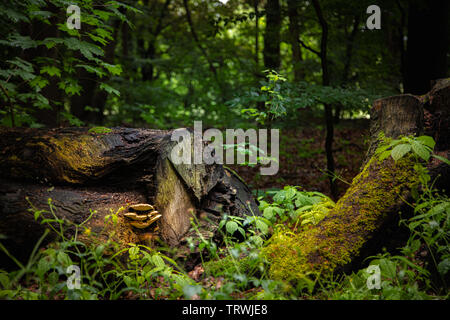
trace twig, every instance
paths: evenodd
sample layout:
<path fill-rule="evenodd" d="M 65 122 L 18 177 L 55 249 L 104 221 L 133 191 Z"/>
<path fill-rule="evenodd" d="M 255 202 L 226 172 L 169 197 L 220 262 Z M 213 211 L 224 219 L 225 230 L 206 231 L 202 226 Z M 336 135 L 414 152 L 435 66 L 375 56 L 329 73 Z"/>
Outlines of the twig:
<path fill-rule="evenodd" d="M 307 45 L 299 38 L 297 39 L 300 45 L 306 49 L 320 57 L 320 52 L 319 52 L 311 47 Z"/>

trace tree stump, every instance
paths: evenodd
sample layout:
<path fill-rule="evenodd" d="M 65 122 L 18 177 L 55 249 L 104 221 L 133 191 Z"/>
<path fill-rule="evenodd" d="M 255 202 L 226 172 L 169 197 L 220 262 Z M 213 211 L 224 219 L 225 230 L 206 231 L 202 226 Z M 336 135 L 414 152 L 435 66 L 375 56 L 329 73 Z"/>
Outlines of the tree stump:
<path fill-rule="evenodd" d="M 90 133 L 87 128 L 62 128 L 49 130 L 29 129 L 10 129 L 0 128 L 0 234 L 7 238 L 1 242 L 18 258 L 26 259 L 45 229 L 29 210 L 32 204 L 36 209 L 48 211 L 44 216 L 49 217 L 49 197 L 58 218 L 78 224 L 84 221 L 95 211 L 90 220 L 83 226 L 96 235 L 95 241 L 105 241 L 110 238 L 122 244 L 143 242 L 157 235 L 170 246 L 177 246 L 189 230 L 192 215 L 209 217 L 215 224 L 208 223 L 203 226 L 214 233 L 223 213 L 238 216 L 259 214 L 258 206 L 249 189 L 233 172 L 220 165 L 188 164 L 174 165 L 169 157 L 175 142 L 171 141 L 171 131 L 115 128 L 106 133 Z M 148 203 L 154 205 L 162 217 L 148 228 L 138 229 L 130 225 L 124 215 L 129 206 L 138 203 Z M 109 215 L 117 215 L 117 224 L 112 224 L 104 220 Z M 79 236 L 88 242 L 89 232 L 84 232 Z M 76 228 L 72 226 L 67 229 L 68 235 L 74 234 Z M 5 262 L 6 256 L 1 256 L 1 263 Z M 53 239 L 49 236 L 47 242 Z"/>

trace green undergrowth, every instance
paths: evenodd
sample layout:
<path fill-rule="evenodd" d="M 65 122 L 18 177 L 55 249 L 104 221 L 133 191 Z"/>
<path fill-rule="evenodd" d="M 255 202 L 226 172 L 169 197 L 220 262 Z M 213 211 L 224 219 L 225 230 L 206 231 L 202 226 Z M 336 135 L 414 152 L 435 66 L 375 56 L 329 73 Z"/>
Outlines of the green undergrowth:
<path fill-rule="evenodd" d="M 448 243 L 450 207 L 450 199 L 435 189 L 425 166 L 426 160 L 432 155 L 433 141 L 427 138 L 413 138 L 384 141 L 367 167 L 383 164 L 375 177 L 363 170 L 355 179 L 347 194 L 336 203 L 321 193 L 306 191 L 297 186 L 286 186 L 281 190 L 268 192 L 259 199 L 262 216 L 237 217 L 225 215 L 219 224 L 220 242 L 202 237 L 197 220 L 192 219 L 192 229 L 199 237 L 187 239 L 188 249 L 194 254 L 200 254 L 200 263 L 187 271 L 183 260 L 177 259 L 177 249 L 165 247 L 163 243 L 154 243 L 153 247 L 129 243 L 127 247 L 120 246 L 111 239 L 100 244 L 82 242 L 79 235 L 93 232 L 85 227 L 87 221 L 75 226 L 76 234 L 68 239 L 63 233 L 68 223 L 58 218 L 58 213 L 50 200 L 47 214 L 34 208 L 29 213 L 59 236 L 58 240 L 39 250 L 40 243 L 50 231 L 45 233 L 27 262 L 18 261 L 0 242 L 0 247 L 17 265 L 16 270 L 0 270 L 0 299 L 87 299 L 91 300 L 142 299 L 375 299 L 445 299 L 449 298 L 447 281 L 450 268 L 450 253 Z M 396 254 L 384 251 L 365 260 L 365 267 L 349 274 L 333 273 L 323 274 L 325 269 L 331 270 L 341 262 L 346 260 L 345 252 L 352 252 L 338 241 L 342 235 L 354 237 L 351 250 L 358 250 L 360 232 L 365 232 L 376 219 L 371 219 L 370 210 L 388 208 L 390 204 L 389 196 L 400 197 L 413 208 L 414 214 L 399 221 L 410 230 L 409 239 Z M 375 183 L 387 183 L 387 174 L 383 174 L 386 161 L 392 166 L 389 174 L 396 174 L 396 180 L 389 192 Z M 363 183 L 368 196 L 356 203 L 351 195 L 360 193 Z M 335 215 L 347 216 L 346 229 L 336 224 Z M 75 286 L 73 266 L 79 267 L 80 274 L 79 287 Z M 329 238 L 328 246 L 318 247 L 316 241 L 320 236 Z M 113 214 L 105 219 L 105 225 L 118 223 Z M 323 226 L 334 226 L 329 233 L 320 235 Z M 324 261 L 308 259 L 308 252 L 318 252 L 316 258 Z M 397 166 L 408 168 L 409 175 L 402 175 Z M 400 155 L 398 145 L 410 144 L 411 148 L 402 146 Z M 409 190 L 412 197 L 403 197 Z M 374 179 L 371 186 L 366 184 L 370 179 Z M 370 217 L 368 222 L 360 217 Z"/>

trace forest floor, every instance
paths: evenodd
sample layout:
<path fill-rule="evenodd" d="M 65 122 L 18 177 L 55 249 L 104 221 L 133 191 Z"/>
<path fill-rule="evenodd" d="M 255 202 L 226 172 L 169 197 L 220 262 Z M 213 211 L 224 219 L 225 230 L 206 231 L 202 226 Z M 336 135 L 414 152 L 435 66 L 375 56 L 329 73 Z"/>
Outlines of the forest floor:
<path fill-rule="evenodd" d="M 321 128 L 299 128 L 295 129 L 280 129 L 280 161 L 278 174 L 272 176 L 268 175 L 264 176 L 259 174 L 259 167 L 240 166 L 236 165 L 231 166 L 248 184 L 259 196 L 264 190 L 280 189 L 287 185 L 299 186 L 308 191 L 317 191 L 330 196 L 330 189 L 329 180 L 326 172 L 325 139 L 326 131 Z M 335 163 L 339 196 L 343 195 L 354 177 L 359 173 L 368 145 L 369 129 L 368 120 L 363 120 L 342 121 L 335 129 L 333 152 Z"/>

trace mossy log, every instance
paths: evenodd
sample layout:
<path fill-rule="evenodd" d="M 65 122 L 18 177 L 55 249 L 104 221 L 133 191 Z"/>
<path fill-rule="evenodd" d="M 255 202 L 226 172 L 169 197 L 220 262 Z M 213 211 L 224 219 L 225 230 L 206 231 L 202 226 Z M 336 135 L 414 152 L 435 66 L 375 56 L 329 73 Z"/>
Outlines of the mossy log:
<path fill-rule="evenodd" d="M 57 217 L 75 224 L 80 224 L 96 211 L 80 231 L 81 239 L 96 241 L 111 239 L 123 244 L 144 242 L 158 237 L 172 246 L 178 246 L 189 230 L 192 215 L 211 218 L 207 221 L 218 222 L 224 213 L 240 216 L 259 214 L 258 207 L 248 187 L 230 171 L 220 165 L 212 164 L 174 165 L 170 159 L 171 150 L 174 145 L 169 131 L 122 128 L 114 128 L 108 133 L 90 133 L 87 128 L 64 128 L 48 130 L 30 129 L 9 129 L 1 128 L 0 136 L 0 234 L 7 238 L 1 242 L 20 258 L 26 258 L 44 231 L 45 226 L 41 225 L 28 210 L 33 206 L 37 209 L 48 211 L 44 216 L 49 217 L 49 197 L 54 205 Z M 132 227 L 123 216 L 129 206 L 138 203 L 151 203 L 163 217 L 150 227 L 142 230 Z M 117 216 L 117 224 L 108 223 L 104 218 L 111 214 Z M 207 223 L 203 227 L 214 232 L 218 225 Z M 75 228 L 71 223 L 66 230 L 68 235 L 75 233 Z"/>
<path fill-rule="evenodd" d="M 326 217 L 316 225 L 297 234 L 283 230 L 274 234 L 270 243 L 263 251 L 271 263 L 270 272 L 273 278 L 291 280 L 320 275 L 325 277 L 337 273 L 350 271 L 361 266 L 361 262 L 367 257 L 381 251 L 382 247 L 388 247 L 393 239 L 403 240 L 399 231 L 399 211 L 409 210 L 404 200 L 409 200 L 411 189 L 419 184 L 417 172 L 413 169 L 414 163 L 410 157 L 405 157 L 396 162 L 390 157 L 381 162 L 374 153 L 379 143 L 379 133 L 383 132 L 386 137 L 397 138 L 402 135 L 419 135 L 425 132 L 434 136 L 439 146 L 445 146 L 449 128 L 448 121 L 446 127 L 441 126 L 432 128 L 424 122 L 424 110 L 431 105 L 442 113 L 448 112 L 450 87 L 447 80 L 439 81 L 429 94 L 419 97 L 411 95 L 402 95 L 375 100 L 371 112 L 371 144 L 368 150 L 367 157 L 360 172 L 353 180 L 350 187 Z M 446 164 L 432 162 L 429 167 L 435 177 L 441 173 L 440 180 L 448 182 L 449 174 Z M 448 150 L 443 150 L 443 156 L 449 157 Z M 397 242 L 397 247 L 402 244 Z"/>

